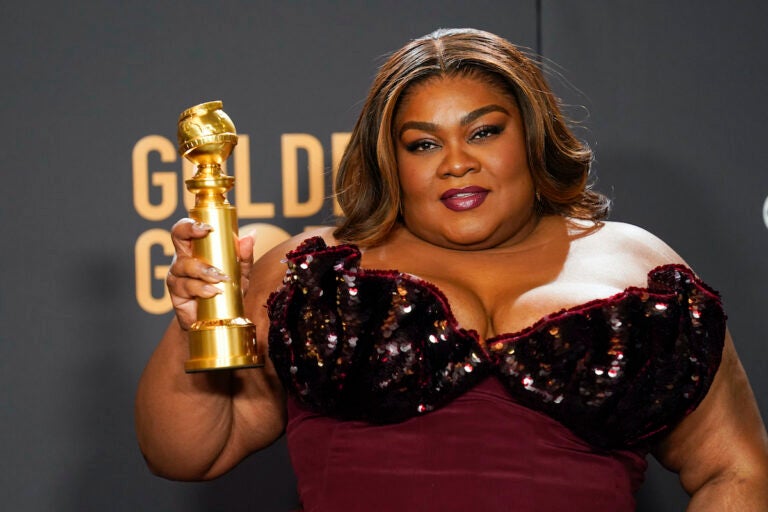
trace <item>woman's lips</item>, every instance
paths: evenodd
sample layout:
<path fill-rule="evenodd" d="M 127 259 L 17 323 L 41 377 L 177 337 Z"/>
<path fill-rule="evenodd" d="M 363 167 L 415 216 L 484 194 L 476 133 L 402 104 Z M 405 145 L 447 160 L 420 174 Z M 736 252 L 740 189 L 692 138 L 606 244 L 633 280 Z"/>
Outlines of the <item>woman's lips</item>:
<path fill-rule="evenodd" d="M 455 211 L 463 211 L 473 209 L 481 205 L 484 201 L 489 191 L 481 187 L 472 186 L 459 189 L 451 189 L 442 194 L 440 198 L 441 202 L 449 209 Z"/>

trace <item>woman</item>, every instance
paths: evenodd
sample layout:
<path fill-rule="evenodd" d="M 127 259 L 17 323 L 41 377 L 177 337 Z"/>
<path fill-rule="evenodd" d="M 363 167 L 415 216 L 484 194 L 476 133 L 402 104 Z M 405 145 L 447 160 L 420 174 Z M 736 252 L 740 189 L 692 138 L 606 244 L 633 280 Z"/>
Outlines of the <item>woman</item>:
<path fill-rule="evenodd" d="M 264 370 L 187 375 L 182 368 L 187 355 L 186 331 L 196 316 L 195 298 L 213 296 L 225 276 L 191 256 L 191 239 L 205 237 L 208 228 L 183 219 L 171 231 L 177 253 L 167 280 L 177 315 L 146 368 L 137 396 L 137 431 L 147 462 L 157 474 L 181 480 L 217 477 L 286 432 L 305 510 L 546 510 L 632 510 L 649 451 L 680 476 L 683 487 L 692 495 L 690 510 L 764 510 L 768 505 L 768 452 L 764 426 L 728 333 L 718 294 L 695 277 L 678 255 L 651 234 L 630 225 L 603 222 L 608 200 L 587 188 L 591 152 L 572 135 L 537 67 L 507 41 L 476 30 L 441 30 L 410 43 L 387 60 L 374 82 L 342 162 L 336 187 L 345 216 L 338 227 L 300 236 L 271 250 L 255 264 L 243 263 L 248 316 L 257 324 L 259 344 L 269 345 L 270 360 Z M 239 245 L 243 261 L 250 262 L 254 241 L 245 237 Z"/>

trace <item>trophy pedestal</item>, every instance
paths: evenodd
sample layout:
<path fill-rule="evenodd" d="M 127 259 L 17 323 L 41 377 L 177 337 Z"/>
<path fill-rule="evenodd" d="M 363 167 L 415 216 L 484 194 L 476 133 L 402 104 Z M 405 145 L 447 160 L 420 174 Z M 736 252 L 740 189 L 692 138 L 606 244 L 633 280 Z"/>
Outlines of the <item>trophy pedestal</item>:
<path fill-rule="evenodd" d="M 203 371 L 261 367 L 265 364 L 263 356 L 257 352 L 255 326 L 247 320 L 242 318 L 231 320 L 222 320 L 195 322 L 189 332 L 189 341 L 190 357 L 185 363 L 185 371 L 189 373 Z"/>

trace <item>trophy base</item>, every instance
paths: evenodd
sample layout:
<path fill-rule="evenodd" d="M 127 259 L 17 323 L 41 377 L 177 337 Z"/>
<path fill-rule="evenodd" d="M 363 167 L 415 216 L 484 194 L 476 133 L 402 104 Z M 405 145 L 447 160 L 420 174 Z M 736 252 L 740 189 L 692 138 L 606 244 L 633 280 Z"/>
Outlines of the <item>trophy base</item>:
<path fill-rule="evenodd" d="M 189 341 L 190 357 L 185 363 L 185 371 L 189 373 L 207 371 L 262 367 L 264 363 L 264 355 L 257 353 L 255 326 L 251 323 L 242 319 L 233 320 L 219 320 L 212 322 L 196 322 L 189 331 Z"/>

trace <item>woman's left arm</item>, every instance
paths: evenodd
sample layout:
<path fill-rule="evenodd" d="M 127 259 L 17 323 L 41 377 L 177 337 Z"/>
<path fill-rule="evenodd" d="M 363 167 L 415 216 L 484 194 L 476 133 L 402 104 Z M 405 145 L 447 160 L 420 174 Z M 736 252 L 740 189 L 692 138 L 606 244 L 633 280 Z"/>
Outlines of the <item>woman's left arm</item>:
<path fill-rule="evenodd" d="M 678 473 L 683 487 L 691 496 L 688 512 L 716 511 L 763 512 L 768 511 L 768 436 L 746 375 L 736 353 L 730 334 L 726 333 L 722 361 L 709 392 L 697 409 L 684 419 L 654 450 L 654 455 L 665 467 Z"/>

